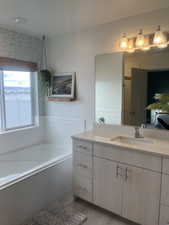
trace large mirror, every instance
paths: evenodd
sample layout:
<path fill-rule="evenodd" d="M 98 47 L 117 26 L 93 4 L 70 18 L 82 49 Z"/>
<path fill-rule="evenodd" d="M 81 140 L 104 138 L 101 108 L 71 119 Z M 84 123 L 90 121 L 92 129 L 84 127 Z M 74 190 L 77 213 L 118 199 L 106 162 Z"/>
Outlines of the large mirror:
<path fill-rule="evenodd" d="M 133 53 L 120 53 L 116 52 L 111 54 L 97 55 L 95 61 L 96 74 L 95 95 L 95 118 L 98 123 L 115 124 L 119 124 L 139 126 L 143 124 L 148 127 L 152 128 L 156 128 L 169 130 L 169 108 L 168 104 L 169 98 L 169 49 L 156 49 L 149 51 L 141 51 Z"/>

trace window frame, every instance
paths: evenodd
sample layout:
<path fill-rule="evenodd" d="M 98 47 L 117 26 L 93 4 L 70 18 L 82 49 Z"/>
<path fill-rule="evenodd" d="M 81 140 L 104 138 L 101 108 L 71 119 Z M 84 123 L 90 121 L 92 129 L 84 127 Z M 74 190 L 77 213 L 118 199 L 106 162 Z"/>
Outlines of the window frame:
<path fill-rule="evenodd" d="M 39 125 L 39 113 L 38 94 L 38 87 L 37 68 L 37 64 L 36 66 L 34 65 L 36 64 L 23 61 L 21 61 L 10 59 L 6 60 L 11 64 L 12 62 L 12 66 L 7 63 L 8 64 L 5 64 L 3 60 L 3 65 L 5 65 L 6 66 L 1 67 L 1 56 L 0 58 L 0 118 L 1 122 L 0 129 L 0 134 L 3 133 L 5 133 L 23 129 L 34 127 L 38 127 Z M 32 120 L 31 124 L 20 126 L 13 127 L 9 128 L 6 127 L 6 111 L 5 102 L 4 83 L 4 75 L 3 71 L 6 71 L 19 71 L 30 72 L 31 93 L 31 120 Z M 31 65 L 30 67 L 28 66 Z"/>

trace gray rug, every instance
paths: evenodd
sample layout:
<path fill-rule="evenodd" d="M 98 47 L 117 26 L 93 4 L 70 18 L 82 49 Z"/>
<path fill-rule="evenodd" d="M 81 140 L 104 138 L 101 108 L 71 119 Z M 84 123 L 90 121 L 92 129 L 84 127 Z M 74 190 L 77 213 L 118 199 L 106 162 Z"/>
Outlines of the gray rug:
<path fill-rule="evenodd" d="M 70 204 L 70 205 L 64 207 L 62 206 L 59 207 L 58 202 L 50 205 L 47 209 L 43 210 L 42 210 L 31 218 L 31 219 L 27 221 L 23 224 L 21 225 L 82 225 L 87 219 L 87 217 L 83 212 L 82 213 L 78 207 L 74 207 L 74 204 Z"/>

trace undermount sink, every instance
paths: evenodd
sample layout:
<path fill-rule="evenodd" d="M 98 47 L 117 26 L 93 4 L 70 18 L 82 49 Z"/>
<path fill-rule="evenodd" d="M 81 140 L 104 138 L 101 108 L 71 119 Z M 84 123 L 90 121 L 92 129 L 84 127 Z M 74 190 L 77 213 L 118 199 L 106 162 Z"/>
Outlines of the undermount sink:
<path fill-rule="evenodd" d="M 95 135 L 95 138 L 101 140 L 110 141 L 112 139 L 110 137 L 106 137 L 97 135 L 96 137 Z"/>
<path fill-rule="evenodd" d="M 141 145 L 145 146 L 146 145 L 150 145 L 154 144 L 154 140 L 143 138 L 139 138 L 127 137 L 123 136 L 119 136 L 111 139 L 112 142 L 116 142 L 124 144 L 137 145 Z"/>

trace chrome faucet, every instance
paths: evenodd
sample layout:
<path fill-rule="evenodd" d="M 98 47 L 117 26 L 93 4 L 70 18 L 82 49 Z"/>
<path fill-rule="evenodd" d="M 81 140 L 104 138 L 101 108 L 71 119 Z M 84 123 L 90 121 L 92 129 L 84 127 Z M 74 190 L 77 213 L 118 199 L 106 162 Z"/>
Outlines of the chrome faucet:
<path fill-rule="evenodd" d="M 105 124 L 105 118 L 104 117 L 100 117 L 98 121 L 100 125 L 101 124 Z"/>
<path fill-rule="evenodd" d="M 136 126 L 135 128 L 134 126 L 135 132 L 134 137 L 137 138 L 143 138 L 143 136 L 140 132 L 140 128 L 143 128 L 143 126 L 139 127 L 140 126 Z"/>

